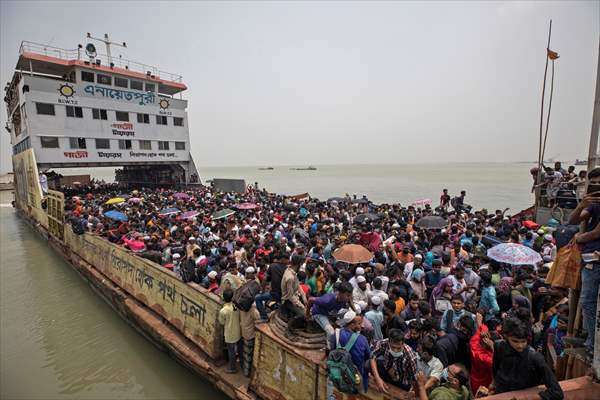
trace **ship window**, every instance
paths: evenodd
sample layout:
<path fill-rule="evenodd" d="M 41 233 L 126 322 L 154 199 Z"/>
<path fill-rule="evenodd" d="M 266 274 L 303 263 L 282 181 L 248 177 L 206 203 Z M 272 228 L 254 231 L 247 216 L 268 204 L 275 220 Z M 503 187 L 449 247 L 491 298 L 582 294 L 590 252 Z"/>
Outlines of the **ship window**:
<path fill-rule="evenodd" d="M 114 85 L 118 87 L 128 88 L 128 80 L 124 78 L 116 77 L 114 79 Z"/>
<path fill-rule="evenodd" d="M 119 121 L 129 121 L 129 114 L 128 112 L 116 111 L 116 120 Z"/>
<path fill-rule="evenodd" d="M 36 103 L 36 108 L 37 114 L 46 115 L 55 115 L 54 104 L 44 103 Z"/>
<path fill-rule="evenodd" d="M 132 141 L 130 140 L 119 139 L 119 149 L 122 150 L 130 150 L 132 147 Z"/>
<path fill-rule="evenodd" d="M 107 110 L 101 109 L 95 109 L 95 107 L 92 111 L 93 119 L 96 119 L 107 120 Z"/>
<path fill-rule="evenodd" d="M 95 139 L 96 149 L 110 149 L 110 140 L 108 139 Z"/>
<path fill-rule="evenodd" d="M 82 109 L 81 107 L 71 106 L 66 106 L 66 111 L 67 117 L 70 117 L 83 118 L 83 114 Z"/>
<path fill-rule="evenodd" d="M 175 150 L 185 150 L 185 142 L 175 142 Z"/>
<path fill-rule="evenodd" d="M 158 141 L 158 144 L 159 150 L 169 150 L 169 142 L 167 141 Z"/>
<path fill-rule="evenodd" d="M 167 125 L 167 117 L 165 116 L 157 115 L 156 118 L 156 123 L 159 125 Z"/>
<path fill-rule="evenodd" d="M 41 136 L 40 139 L 42 148 L 59 148 L 59 138 L 57 137 L 49 137 Z"/>
<path fill-rule="evenodd" d="M 173 120 L 174 126 L 183 126 L 183 118 L 181 117 L 173 117 Z"/>
<path fill-rule="evenodd" d="M 137 121 L 138 123 L 142 123 L 149 124 L 149 114 L 144 114 L 138 113 L 137 116 Z"/>
<path fill-rule="evenodd" d="M 131 80 L 130 83 L 130 88 L 132 89 L 139 90 L 143 90 L 143 82 L 139 81 Z"/>
<path fill-rule="evenodd" d="M 71 137 L 70 139 L 69 137 L 70 147 L 72 149 L 85 149 L 87 148 L 86 143 L 86 139 L 84 138 L 79 138 Z"/>
<path fill-rule="evenodd" d="M 111 85 L 112 83 L 112 77 L 107 75 L 97 74 L 97 82 L 101 84 L 107 85 Z"/>
<path fill-rule="evenodd" d="M 139 149 L 142 150 L 150 150 L 152 149 L 151 142 L 150 140 L 139 140 Z"/>
<path fill-rule="evenodd" d="M 147 92 L 154 92 L 155 90 L 155 85 L 151 83 L 145 83 L 145 87 Z"/>
<path fill-rule="evenodd" d="M 93 82 L 95 81 L 94 77 L 94 73 L 89 72 L 85 71 L 81 71 L 81 80 L 84 81 L 89 82 Z"/>
<path fill-rule="evenodd" d="M 24 93 L 29 92 L 30 88 L 29 89 L 29 85 L 25 84 L 24 86 L 23 84 L 22 92 Z"/>

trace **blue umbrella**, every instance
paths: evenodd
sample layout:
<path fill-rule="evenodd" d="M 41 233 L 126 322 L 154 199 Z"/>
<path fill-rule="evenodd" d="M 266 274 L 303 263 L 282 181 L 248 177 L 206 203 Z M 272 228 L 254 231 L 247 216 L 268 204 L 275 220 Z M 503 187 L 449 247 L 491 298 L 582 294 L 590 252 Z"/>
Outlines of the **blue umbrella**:
<path fill-rule="evenodd" d="M 161 210 L 160 209 L 159 215 L 162 216 L 166 216 L 176 214 L 181 212 L 179 209 L 170 207 L 171 208 L 165 208 Z"/>
<path fill-rule="evenodd" d="M 128 217 L 123 213 L 118 211 L 112 210 L 104 213 L 104 216 L 111 219 L 119 221 L 128 221 Z"/>

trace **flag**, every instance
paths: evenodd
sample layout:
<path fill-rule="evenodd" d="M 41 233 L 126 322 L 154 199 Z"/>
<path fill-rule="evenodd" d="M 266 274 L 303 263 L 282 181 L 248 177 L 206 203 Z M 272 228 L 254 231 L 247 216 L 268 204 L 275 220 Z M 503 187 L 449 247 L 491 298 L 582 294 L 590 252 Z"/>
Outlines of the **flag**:
<path fill-rule="evenodd" d="M 554 60 L 558 59 L 559 57 L 558 53 L 553 51 L 548 48 L 547 49 L 547 55 L 549 59 Z"/>

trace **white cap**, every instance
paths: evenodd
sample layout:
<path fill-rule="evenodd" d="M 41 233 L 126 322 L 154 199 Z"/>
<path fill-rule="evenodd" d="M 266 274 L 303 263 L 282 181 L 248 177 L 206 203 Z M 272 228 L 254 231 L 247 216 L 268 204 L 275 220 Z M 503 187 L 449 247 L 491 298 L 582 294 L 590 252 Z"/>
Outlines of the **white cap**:
<path fill-rule="evenodd" d="M 213 270 L 214 271 L 212 271 L 208 273 L 208 277 L 211 279 L 215 279 L 217 276 L 217 272 Z"/>
<path fill-rule="evenodd" d="M 359 305 L 355 303 L 354 306 L 355 311 L 357 315 L 361 315 L 362 311 L 362 309 Z"/>
<path fill-rule="evenodd" d="M 382 300 L 380 296 L 376 295 L 371 297 L 371 302 L 372 304 L 377 306 L 381 304 Z"/>
<path fill-rule="evenodd" d="M 191 241 L 195 241 L 197 239 L 193 236 L 192 236 L 187 240 Z"/>
<path fill-rule="evenodd" d="M 544 235 L 544 240 L 548 241 L 552 241 L 553 239 L 552 235 L 551 234 L 548 234 Z"/>
<path fill-rule="evenodd" d="M 255 271 L 254 267 L 250 266 L 245 269 L 245 273 L 255 273 Z"/>
<path fill-rule="evenodd" d="M 352 321 L 356 316 L 357 315 L 353 310 L 349 310 L 345 312 L 341 318 L 338 318 L 336 322 L 338 326 L 342 327 L 346 325 Z"/>
<path fill-rule="evenodd" d="M 181 255 L 178 253 L 174 253 L 172 257 L 173 259 L 177 259 L 181 258 Z"/>
<path fill-rule="evenodd" d="M 416 258 L 422 259 L 424 257 L 420 254 L 417 254 L 413 257 Z"/>
<path fill-rule="evenodd" d="M 364 276 L 360 275 L 356 278 L 357 283 L 361 283 L 366 282 L 366 278 Z"/>
<path fill-rule="evenodd" d="M 365 273 L 365 272 L 364 268 L 360 267 L 358 267 L 355 272 L 357 276 L 358 275 L 364 275 Z"/>
<path fill-rule="evenodd" d="M 544 235 L 545 233 L 546 232 L 542 229 L 540 229 L 536 232 L 540 235 Z"/>
<path fill-rule="evenodd" d="M 143 240 L 150 240 L 151 238 L 151 237 L 147 235 L 143 237 Z"/>
<path fill-rule="evenodd" d="M 360 310 L 365 310 L 367 308 L 368 304 L 364 301 L 363 302 L 362 300 L 355 303 L 355 307 L 357 305 L 362 309 Z"/>

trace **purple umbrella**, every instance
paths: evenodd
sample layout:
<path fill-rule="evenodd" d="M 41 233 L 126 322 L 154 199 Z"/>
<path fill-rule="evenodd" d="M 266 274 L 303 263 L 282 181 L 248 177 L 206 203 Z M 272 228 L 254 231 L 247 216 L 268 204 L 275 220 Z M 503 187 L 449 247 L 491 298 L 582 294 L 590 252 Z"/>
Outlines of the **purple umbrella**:
<path fill-rule="evenodd" d="M 189 211 L 182 213 L 179 217 L 179 219 L 190 219 L 199 215 L 200 213 L 197 211 Z"/>
<path fill-rule="evenodd" d="M 141 199 L 136 197 L 133 197 L 129 199 L 128 202 L 132 204 L 137 204 L 141 202 Z"/>
<path fill-rule="evenodd" d="M 539 253 L 528 247 L 520 244 L 512 243 L 501 243 L 487 250 L 487 255 L 488 257 L 499 262 L 514 265 L 534 265 L 542 261 L 542 258 Z"/>
<path fill-rule="evenodd" d="M 190 196 L 187 194 L 182 192 L 178 192 L 173 195 L 173 197 L 179 200 L 189 200 Z"/>
<path fill-rule="evenodd" d="M 242 203 L 235 206 L 237 209 L 244 210 L 250 210 L 255 209 L 259 207 L 257 204 L 248 202 L 244 202 L 246 203 Z"/>

